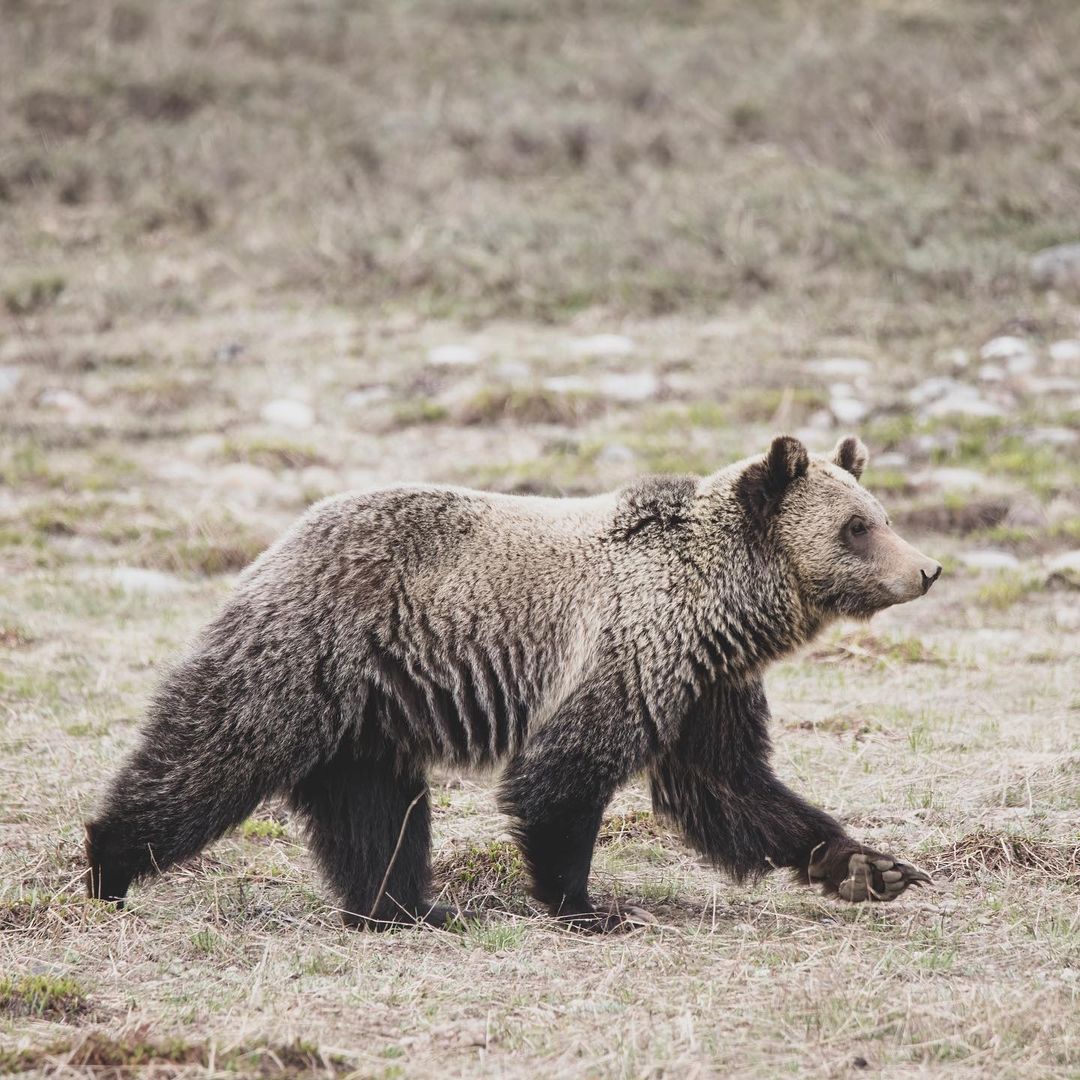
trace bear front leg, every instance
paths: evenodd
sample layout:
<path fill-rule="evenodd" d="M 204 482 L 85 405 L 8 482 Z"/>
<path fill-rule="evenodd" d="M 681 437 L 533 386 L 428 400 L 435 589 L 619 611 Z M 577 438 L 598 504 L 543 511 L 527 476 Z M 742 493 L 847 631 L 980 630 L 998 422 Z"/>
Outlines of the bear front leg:
<path fill-rule="evenodd" d="M 508 767 L 500 788 L 499 806 L 516 821 L 515 834 L 532 877 L 534 895 L 562 923 L 578 930 L 608 932 L 656 921 L 646 913 L 633 908 L 597 909 L 588 894 L 588 877 L 603 812 L 614 793 L 643 763 L 647 748 L 630 712 L 614 691 L 602 687 L 586 686 L 573 694 Z"/>
<path fill-rule="evenodd" d="M 739 879 L 788 867 L 803 884 L 820 884 L 825 891 L 852 902 L 894 899 L 910 885 L 931 881 L 921 870 L 858 843 L 830 815 L 806 802 L 778 779 L 769 765 L 768 706 L 760 680 L 743 687 L 715 687 L 685 720 L 681 740 L 652 766 L 650 777 L 654 811 L 672 821 L 695 848 Z"/>

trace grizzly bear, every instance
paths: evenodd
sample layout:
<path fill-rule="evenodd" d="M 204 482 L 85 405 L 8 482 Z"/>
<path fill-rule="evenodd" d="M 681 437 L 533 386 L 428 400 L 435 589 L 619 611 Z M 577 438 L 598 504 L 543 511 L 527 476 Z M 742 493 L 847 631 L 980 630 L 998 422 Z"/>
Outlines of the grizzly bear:
<path fill-rule="evenodd" d="M 474 768 L 506 762 L 498 793 L 531 873 L 533 893 L 556 917 L 577 928 L 607 932 L 647 916 L 594 906 L 586 886 L 601 818 L 613 793 L 639 771 L 648 774 L 654 808 L 712 863 L 739 878 L 782 867 L 848 901 L 889 900 L 929 877 L 912 866 L 859 844 L 831 817 L 790 791 L 771 770 L 764 670 L 840 616 L 859 618 L 925 594 L 942 569 L 895 534 L 880 503 L 857 483 L 868 456 L 857 438 L 844 438 L 830 457 L 812 456 L 796 438 L 782 436 L 763 454 L 704 477 L 648 477 L 614 493 L 588 498 L 522 497 L 435 486 L 402 486 L 340 495 L 318 503 L 242 574 L 230 599 L 154 695 L 139 745 L 115 777 L 99 816 L 86 826 L 90 895 L 121 903 L 131 883 L 193 855 L 248 816 L 269 794 L 282 793 L 306 823 L 310 846 L 349 924 L 374 927 L 421 922 L 443 926 L 453 913 L 431 903 L 428 771 L 435 763 Z"/>

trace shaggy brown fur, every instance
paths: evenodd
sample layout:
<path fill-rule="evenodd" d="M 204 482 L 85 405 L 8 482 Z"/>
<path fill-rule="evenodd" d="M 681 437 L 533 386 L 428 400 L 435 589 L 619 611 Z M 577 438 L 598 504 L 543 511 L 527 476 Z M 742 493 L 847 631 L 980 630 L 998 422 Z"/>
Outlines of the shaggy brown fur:
<path fill-rule="evenodd" d="M 649 770 L 656 810 L 673 820 L 697 848 L 737 876 L 785 866 L 850 900 L 890 899 L 925 874 L 855 843 L 836 822 L 789 791 L 770 771 L 763 669 L 840 614 L 861 616 L 923 593 L 941 569 L 894 535 L 879 504 L 856 483 L 867 456 L 857 439 L 843 440 L 831 459 L 811 458 L 799 441 L 781 436 L 767 453 L 705 478 L 647 478 L 617 493 L 586 499 L 518 498 L 450 488 L 409 486 L 339 496 L 319 503 L 243 574 L 231 599 L 155 695 L 140 745 L 115 778 L 98 819 L 87 826 L 91 895 L 121 902 L 131 883 L 195 853 L 245 817 L 270 793 L 286 792 L 308 823 L 312 847 L 349 920 L 364 925 L 446 918 L 430 907 L 427 769 L 436 761 L 471 767 L 507 762 L 499 799 L 513 820 L 539 897 L 556 914 L 586 928 L 615 929 L 623 917 L 593 908 L 586 885 L 601 814 L 615 790 L 639 770 Z"/>

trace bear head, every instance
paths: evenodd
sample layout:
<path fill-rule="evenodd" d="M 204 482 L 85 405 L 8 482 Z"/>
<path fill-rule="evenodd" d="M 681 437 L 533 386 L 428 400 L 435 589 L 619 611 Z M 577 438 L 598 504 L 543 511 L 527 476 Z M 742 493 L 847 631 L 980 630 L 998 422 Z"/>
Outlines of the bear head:
<path fill-rule="evenodd" d="M 768 534 L 791 573 L 803 604 L 823 618 L 843 616 L 867 618 L 878 610 L 923 596 L 940 575 L 942 566 L 918 551 L 894 532 L 883 506 L 858 482 L 869 458 L 864 444 L 854 436 L 841 439 L 830 456 L 811 455 L 799 440 L 788 435 L 775 438 L 768 452 L 745 467 L 736 486 L 741 500 L 755 526 Z"/>

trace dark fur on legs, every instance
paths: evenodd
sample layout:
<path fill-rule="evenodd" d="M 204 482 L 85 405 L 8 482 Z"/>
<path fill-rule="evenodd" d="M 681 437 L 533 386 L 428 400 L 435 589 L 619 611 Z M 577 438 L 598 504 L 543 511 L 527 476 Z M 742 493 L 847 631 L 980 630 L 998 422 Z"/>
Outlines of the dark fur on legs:
<path fill-rule="evenodd" d="M 306 818 L 310 847 L 340 904 L 346 925 L 376 929 L 419 922 L 444 926 L 454 913 L 450 909 L 430 904 L 430 806 L 427 782 L 422 770 L 390 759 L 363 758 L 351 744 L 344 744 L 327 764 L 317 767 L 293 790 L 292 803 Z"/>
<path fill-rule="evenodd" d="M 184 663 L 167 678 L 154 699 L 139 745 L 114 778 L 97 819 L 86 823 L 87 887 L 90 897 L 121 903 L 131 884 L 192 856 L 249 816 L 263 799 L 287 785 L 297 769 L 302 775 L 321 748 L 312 734 L 306 740 L 251 726 L 251 705 L 259 701 L 249 679 L 209 651 Z"/>
<path fill-rule="evenodd" d="M 830 860 L 862 849 L 831 816 L 809 804 L 785 786 L 769 768 L 768 707 L 760 680 L 743 687 L 716 687 L 698 706 L 705 714 L 688 718 L 680 745 L 653 764 L 650 777 L 654 811 L 674 823 L 696 849 L 737 878 L 761 874 L 778 867 L 792 867 L 803 882 L 809 882 L 810 861 L 828 851 Z"/>
<path fill-rule="evenodd" d="M 622 928 L 626 921 L 617 912 L 598 910 L 589 897 L 587 885 L 595 844 L 604 810 L 616 789 L 640 766 L 649 748 L 613 728 L 625 705 L 619 685 L 596 678 L 571 696 L 506 771 L 500 790 L 500 807 L 516 820 L 515 834 L 532 877 L 534 895 L 563 923 L 578 929 L 604 932 Z"/>

